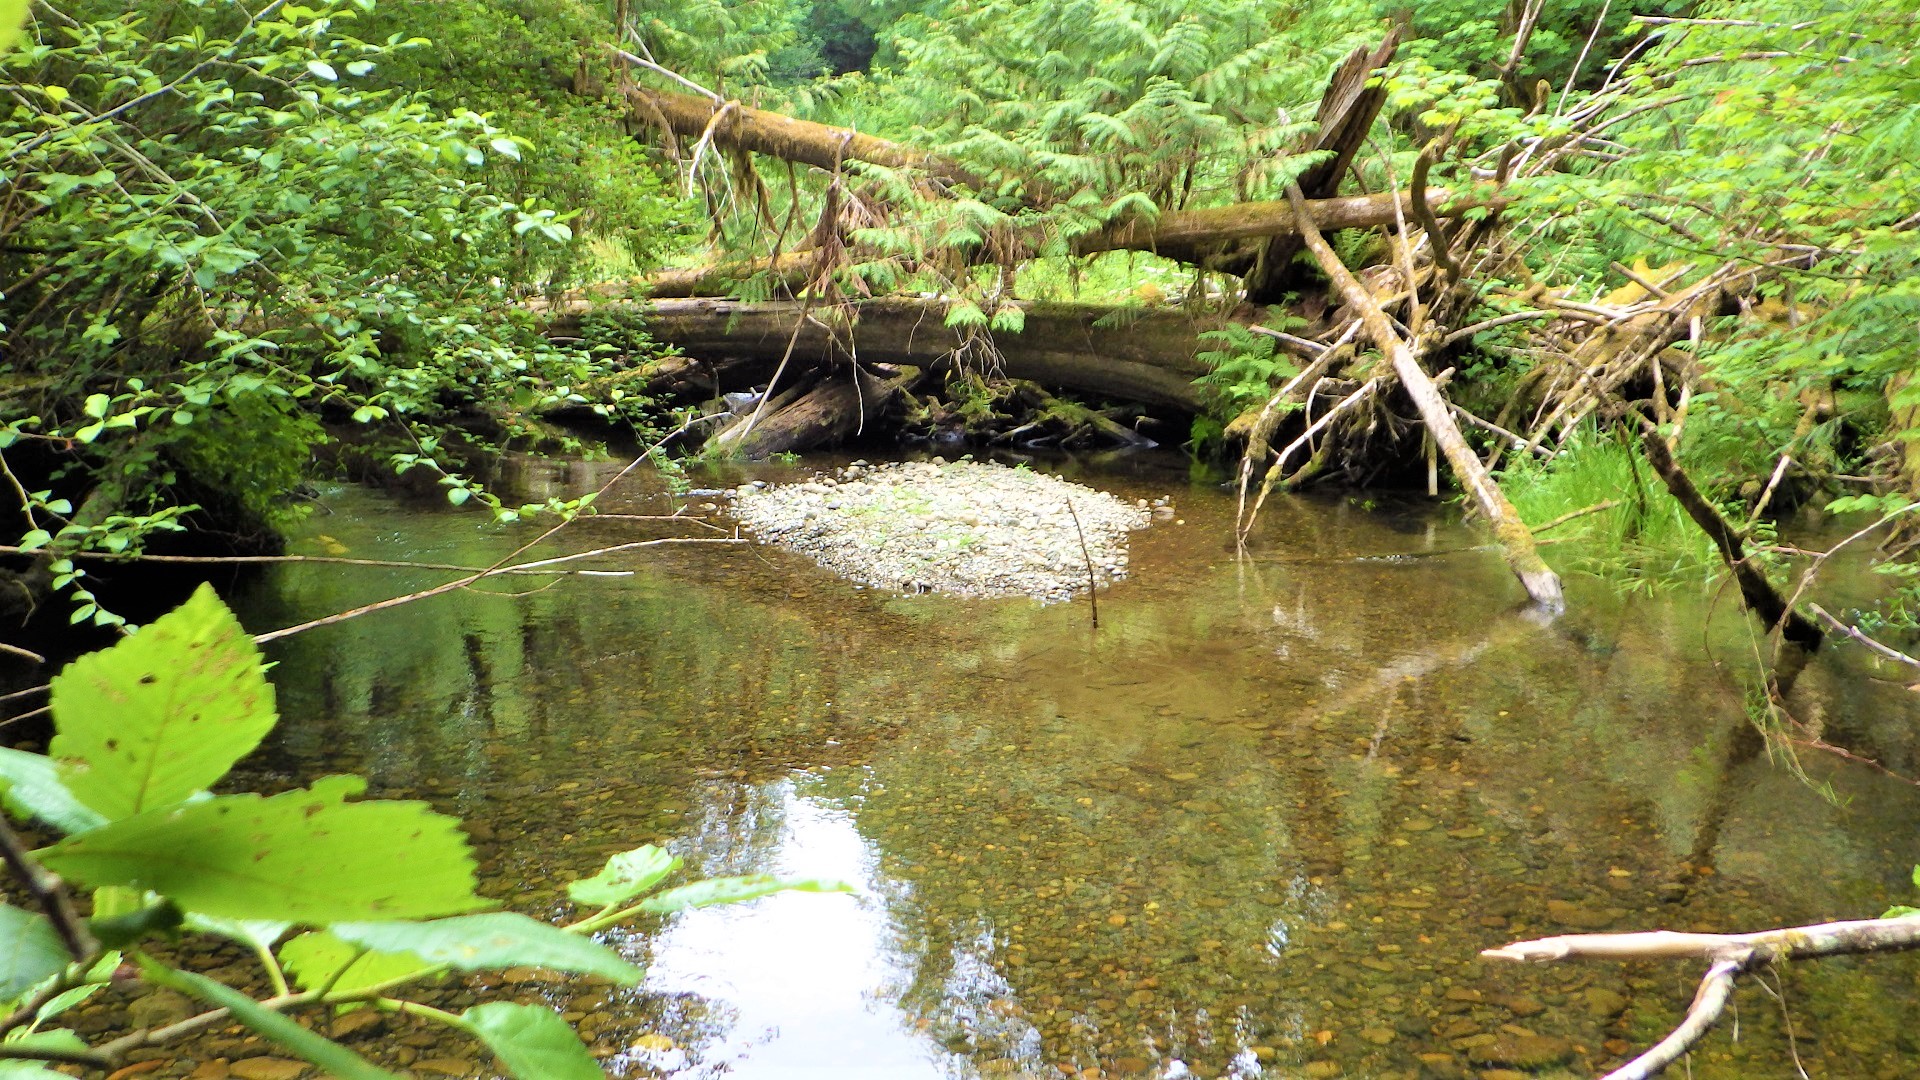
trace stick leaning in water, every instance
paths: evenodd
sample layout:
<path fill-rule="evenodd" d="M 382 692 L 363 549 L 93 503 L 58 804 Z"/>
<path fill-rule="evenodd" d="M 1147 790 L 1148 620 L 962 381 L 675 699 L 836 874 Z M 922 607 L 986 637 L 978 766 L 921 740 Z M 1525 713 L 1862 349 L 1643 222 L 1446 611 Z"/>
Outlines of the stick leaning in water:
<path fill-rule="evenodd" d="M 1369 336 L 1390 361 L 1396 375 L 1417 407 L 1423 422 L 1448 460 L 1449 466 L 1487 520 L 1503 550 L 1509 566 L 1537 607 L 1556 616 L 1566 609 L 1559 579 L 1539 556 L 1531 532 L 1463 438 L 1444 398 L 1421 366 L 1411 344 L 1397 332 L 1379 304 L 1343 264 L 1316 226 L 1298 186 L 1290 183 L 1288 191 L 1299 222 L 1301 236 L 1347 304 L 1359 314 Z"/>
<path fill-rule="evenodd" d="M 1084 532 L 1070 498 L 1065 500 L 1070 516 L 1074 523 L 1085 563 L 1089 581 L 1089 598 L 1091 614 L 1091 621 L 1093 628 L 1098 629 L 1097 592 L 1097 584 L 1088 548 L 1084 536 Z"/>

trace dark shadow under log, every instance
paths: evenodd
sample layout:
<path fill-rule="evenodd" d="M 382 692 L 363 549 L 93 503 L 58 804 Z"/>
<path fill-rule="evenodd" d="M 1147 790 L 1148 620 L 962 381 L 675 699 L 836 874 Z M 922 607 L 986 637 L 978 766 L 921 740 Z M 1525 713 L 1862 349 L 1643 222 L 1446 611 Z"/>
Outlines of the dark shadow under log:
<path fill-rule="evenodd" d="M 904 390 L 923 377 L 922 369 L 903 366 L 884 378 L 875 377 L 857 367 L 829 373 L 819 384 L 793 398 L 757 414 L 746 415 L 707 442 L 709 453 L 758 459 L 787 451 L 799 451 L 836 443 L 858 433 Z"/>

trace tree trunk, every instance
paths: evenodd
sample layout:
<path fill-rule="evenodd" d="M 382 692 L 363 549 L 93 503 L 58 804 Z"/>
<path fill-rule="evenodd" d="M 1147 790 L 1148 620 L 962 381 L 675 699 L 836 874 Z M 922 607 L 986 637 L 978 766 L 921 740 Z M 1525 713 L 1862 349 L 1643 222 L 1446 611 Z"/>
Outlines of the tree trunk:
<path fill-rule="evenodd" d="M 1309 201 L 1336 196 L 1342 179 L 1387 99 L 1385 84 L 1368 85 L 1374 73 L 1391 61 L 1402 33 L 1397 25 L 1375 50 L 1357 47 L 1334 73 L 1316 111 L 1317 133 L 1295 148 L 1294 153 L 1329 152 L 1332 156 L 1308 169 L 1295 181 Z M 1260 247 L 1253 265 L 1245 275 L 1246 301 L 1264 306 L 1279 303 L 1297 286 L 1299 275 L 1292 263 L 1304 246 L 1296 234 L 1283 234 L 1269 238 Z"/>
<path fill-rule="evenodd" d="M 694 359 L 715 363 L 780 361 L 792 344 L 792 364 L 803 368 L 827 366 L 856 354 L 863 361 L 907 364 L 934 369 L 967 366 L 992 375 L 1028 380 L 1048 388 L 1196 414 L 1202 406 L 1193 380 L 1207 373 L 1209 367 L 1198 358 L 1200 332 L 1220 327 L 1221 320 L 1182 313 L 1061 304 L 1021 303 L 1026 323 L 1021 333 L 967 334 L 944 325 L 948 304 L 940 299 L 888 298 L 842 308 L 812 309 L 792 301 L 753 303 L 709 299 L 660 301 L 644 308 L 648 334 L 659 343 L 677 346 Z M 575 335 L 577 317 L 592 306 L 575 300 L 555 307 L 549 333 Z"/>

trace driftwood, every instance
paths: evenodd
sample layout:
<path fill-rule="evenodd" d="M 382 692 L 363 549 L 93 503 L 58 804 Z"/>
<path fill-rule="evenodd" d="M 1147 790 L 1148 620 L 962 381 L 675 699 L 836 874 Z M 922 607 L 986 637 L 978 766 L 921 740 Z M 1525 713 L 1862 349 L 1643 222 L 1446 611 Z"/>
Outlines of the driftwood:
<path fill-rule="evenodd" d="M 1392 369 L 1416 406 L 1425 425 L 1460 482 L 1490 524 L 1511 569 L 1539 609 L 1556 615 L 1566 606 L 1558 578 L 1539 555 L 1530 531 L 1463 437 L 1444 398 L 1422 367 L 1412 344 L 1398 332 L 1377 301 L 1344 265 L 1319 231 L 1309 222 L 1303 226 L 1303 239 L 1349 306 L 1360 316 L 1365 331 L 1391 363 Z M 1297 185 L 1289 191 L 1296 206 L 1304 204 Z"/>
<path fill-rule="evenodd" d="M 1737 977 L 1782 960 L 1920 949 L 1920 914 L 1895 918 L 1830 923 L 1732 935 L 1665 932 L 1572 935 L 1517 942 L 1481 952 L 1484 958 L 1529 962 L 1547 962 L 1569 959 L 1647 960 L 1683 958 L 1707 960 L 1710 965 L 1682 1022 L 1659 1044 L 1607 1075 L 1606 1080 L 1646 1080 L 1673 1065 L 1704 1037 L 1725 1010 Z"/>
<path fill-rule="evenodd" d="M 1028 380 L 1050 389 L 1138 403 L 1193 415 L 1201 406 L 1193 380 L 1207 373 L 1197 334 L 1220 326 L 1218 318 L 1082 305 L 1021 303 L 1026 324 L 1020 333 L 970 335 L 945 325 L 948 304 L 940 299 L 890 298 L 837 308 L 814 308 L 788 301 L 753 303 L 709 299 L 660 301 L 644 308 L 648 333 L 658 342 L 679 347 L 692 358 L 714 364 L 778 362 L 792 342 L 794 365 L 816 367 L 853 357 L 945 371 L 962 365 L 987 374 Z M 578 316 L 595 307 L 588 301 L 568 301 L 550 309 L 549 333 L 576 337 Z"/>

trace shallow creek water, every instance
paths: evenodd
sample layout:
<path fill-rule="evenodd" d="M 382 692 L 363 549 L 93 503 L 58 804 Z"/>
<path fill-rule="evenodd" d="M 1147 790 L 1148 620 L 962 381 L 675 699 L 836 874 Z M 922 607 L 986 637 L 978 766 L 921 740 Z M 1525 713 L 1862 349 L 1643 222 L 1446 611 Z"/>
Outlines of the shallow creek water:
<path fill-rule="evenodd" d="M 1694 592 L 1631 602 L 1575 581 L 1571 615 L 1545 629 L 1518 612 L 1519 590 L 1473 531 L 1423 500 L 1364 507 L 1335 497 L 1275 500 L 1244 560 L 1231 554 L 1232 500 L 1167 457 L 1116 465 L 1040 464 L 1135 499 L 1174 494 L 1181 518 L 1134 535 L 1131 579 L 1102 594 L 1096 631 L 1086 606 L 899 596 L 856 588 L 782 552 L 745 545 L 644 548 L 589 563 L 628 577 L 513 578 L 299 635 L 272 648 L 284 724 L 240 781 L 265 788 L 357 771 L 384 797 L 425 797 L 471 823 L 487 894 L 542 918 L 565 916 L 564 883 L 641 842 L 667 844 L 701 874 L 767 871 L 845 878 L 858 895 L 788 895 L 635 927 L 611 940 L 650 974 L 627 990 L 516 971 L 431 993 L 452 1008 L 486 995 L 559 1005 L 620 1077 L 1320 1077 L 1585 1076 L 1665 1032 L 1700 974 L 1691 964 L 1519 966 L 1480 961 L 1477 951 L 1516 938 L 1596 928 L 1736 930 L 1873 913 L 1911 894 L 1920 796 L 1866 769 L 1811 756 L 1800 780 L 1749 740 L 1737 672 L 1751 651 L 1735 609 Z M 1897 957 L 1795 965 L 1780 985 L 1788 1010 L 1755 985 L 1693 1064 L 1694 1077 L 1793 1076 L 1896 1077 L 1920 1075 L 1918 964 Z M 296 551 L 487 564 L 535 534 L 343 489 L 305 527 Z M 1831 738 L 1913 772 L 1916 707 L 1909 692 L 1843 656 L 1823 659 L 1809 678 Z M 263 630 L 445 580 L 447 576 L 288 565 L 241 598 L 247 625 Z M 372 1058 L 427 1074 L 497 1076 L 474 1046 L 389 1018 L 347 1036 Z M 618 465 L 520 463 L 507 479 L 533 496 L 599 487 Z M 660 534 L 650 522 L 587 519 L 560 534 L 566 551 Z M 618 487 L 603 509 L 658 514 L 668 503 L 652 478 Z M 235 1036 L 187 1048 L 189 1057 L 263 1052 Z M 750 474 L 779 481 L 810 471 L 769 465 Z"/>

